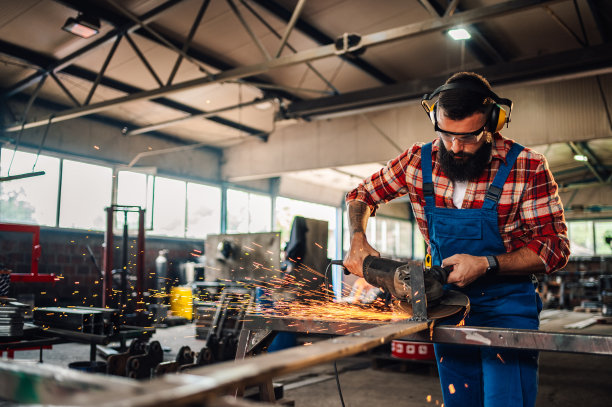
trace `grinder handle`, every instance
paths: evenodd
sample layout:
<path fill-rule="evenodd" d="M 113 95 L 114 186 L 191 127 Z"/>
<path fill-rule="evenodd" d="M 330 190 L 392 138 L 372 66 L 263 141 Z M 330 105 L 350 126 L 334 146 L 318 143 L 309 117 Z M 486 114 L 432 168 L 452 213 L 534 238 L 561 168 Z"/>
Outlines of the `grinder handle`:
<path fill-rule="evenodd" d="M 350 273 L 348 269 L 344 266 L 343 261 L 344 260 L 331 260 L 331 265 L 337 265 L 341 266 L 345 275 L 350 275 Z"/>

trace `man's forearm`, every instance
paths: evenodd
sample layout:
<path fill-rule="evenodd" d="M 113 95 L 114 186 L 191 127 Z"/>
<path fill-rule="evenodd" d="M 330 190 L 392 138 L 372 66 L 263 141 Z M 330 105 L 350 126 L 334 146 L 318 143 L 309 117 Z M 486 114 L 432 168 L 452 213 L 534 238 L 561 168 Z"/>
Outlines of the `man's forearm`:
<path fill-rule="evenodd" d="M 348 205 L 348 210 L 349 228 L 351 239 L 355 233 L 365 233 L 366 228 L 368 220 L 370 216 L 370 210 L 367 204 L 359 201 L 351 201 Z"/>
<path fill-rule="evenodd" d="M 496 256 L 499 263 L 499 275 L 521 275 L 547 272 L 543 260 L 533 251 L 526 246 L 512 252 L 503 254 Z"/>

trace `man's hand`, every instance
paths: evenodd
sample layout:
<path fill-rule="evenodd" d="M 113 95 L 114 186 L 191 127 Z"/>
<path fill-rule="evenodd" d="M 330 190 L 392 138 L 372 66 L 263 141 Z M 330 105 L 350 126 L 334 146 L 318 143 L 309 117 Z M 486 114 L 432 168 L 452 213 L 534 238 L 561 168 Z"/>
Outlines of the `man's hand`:
<path fill-rule="evenodd" d="M 363 260 L 369 255 L 380 257 L 380 253 L 370 246 L 364 232 L 357 232 L 353 234 L 351 241 L 350 248 L 344 260 L 344 265 L 351 273 L 363 278 Z"/>
<path fill-rule="evenodd" d="M 443 267 L 453 266 L 453 271 L 449 273 L 447 283 L 453 283 L 460 287 L 464 287 L 470 284 L 478 278 L 486 273 L 488 266 L 488 262 L 485 256 L 474 256 L 467 254 L 456 254 L 452 256 L 444 259 L 442 263 Z"/>

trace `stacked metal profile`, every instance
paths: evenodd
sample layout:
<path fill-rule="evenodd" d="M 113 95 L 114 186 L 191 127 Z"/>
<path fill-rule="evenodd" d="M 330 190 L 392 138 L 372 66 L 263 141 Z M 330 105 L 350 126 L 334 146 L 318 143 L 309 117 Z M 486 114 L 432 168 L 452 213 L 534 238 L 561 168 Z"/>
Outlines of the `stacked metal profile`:
<path fill-rule="evenodd" d="M 0 301 L 0 337 L 19 337 L 23 335 L 24 317 L 25 312 L 30 306 L 14 301 Z"/>
<path fill-rule="evenodd" d="M 39 308 L 34 310 L 33 315 L 35 324 L 46 328 L 54 328 L 92 334 L 104 334 L 105 329 L 104 324 L 104 316 L 102 312 L 96 310 L 72 308 L 48 307 L 50 308 Z"/>

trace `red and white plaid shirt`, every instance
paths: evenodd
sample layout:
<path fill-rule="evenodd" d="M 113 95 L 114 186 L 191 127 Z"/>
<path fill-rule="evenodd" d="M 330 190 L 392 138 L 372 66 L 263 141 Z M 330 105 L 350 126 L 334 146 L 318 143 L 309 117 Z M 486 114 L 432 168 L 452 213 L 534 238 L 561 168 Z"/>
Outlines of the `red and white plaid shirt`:
<path fill-rule="evenodd" d="M 545 264 L 547 274 L 566 266 L 570 251 L 562 203 L 558 194 L 558 188 L 544 156 L 526 147 L 519 155 L 506 181 L 498 205 L 498 223 L 501 236 L 508 253 L 526 245 L 539 256 Z M 421 170 L 421 143 L 417 143 L 393 160 L 389 161 L 385 167 L 365 180 L 355 189 L 347 194 L 346 202 L 357 200 L 365 203 L 370 207 L 371 215 L 375 215 L 378 205 L 409 193 L 413 211 L 425 241 L 429 244 L 428 228 L 424 210 L 425 202 L 422 188 L 423 182 Z M 514 142 L 496 133 L 493 140 L 492 158 L 489 166 L 478 179 L 469 181 L 463 202 L 462 208 L 481 208 L 488 188 Z M 454 208 L 453 199 L 453 182 L 445 175 L 436 159 L 433 165 L 432 179 L 435 193 L 435 202 L 437 207 Z M 439 138 L 433 143 L 431 159 L 435 159 L 440 145 Z"/>

